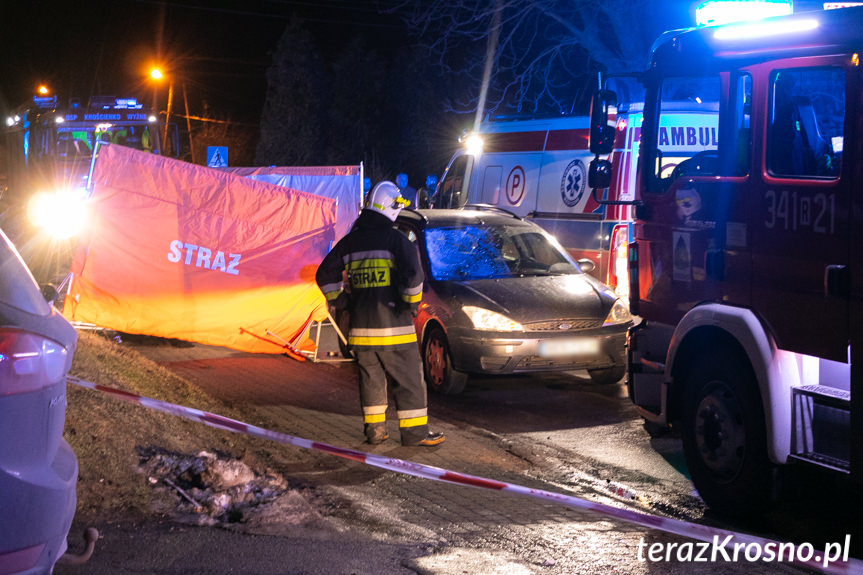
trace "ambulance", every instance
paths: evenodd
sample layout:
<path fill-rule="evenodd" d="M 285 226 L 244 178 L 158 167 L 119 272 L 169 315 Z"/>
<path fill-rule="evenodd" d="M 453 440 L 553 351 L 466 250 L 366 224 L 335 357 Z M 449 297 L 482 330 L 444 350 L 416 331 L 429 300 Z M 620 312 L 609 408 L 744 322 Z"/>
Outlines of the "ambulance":
<path fill-rule="evenodd" d="M 458 207 L 468 204 L 490 204 L 510 211 L 519 216 L 533 221 L 552 234 L 576 261 L 582 260 L 582 268 L 613 288 L 622 298 L 628 295 L 626 248 L 631 235 L 637 156 L 641 127 L 642 103 L 617 103 L 615 144 L 609 158 L 615 168 L 615 177 L 608 188 L 595 192 L 587 186 L 588 166 L 593 156 L 588 146 L 589 118 L 585 116 L 566 116 L 532 119 L 502 117 L 486 119 L 476 131 L 461 136 L 462 147 L 456 151 L 439 181 L 433 201 L 433 207 Z M 716 147 L 716 110 L 683 107 L 664 127 L 674 154 L 665 158 L 665 170 L 671 170 L 676 163 L 703 150 Z"/>

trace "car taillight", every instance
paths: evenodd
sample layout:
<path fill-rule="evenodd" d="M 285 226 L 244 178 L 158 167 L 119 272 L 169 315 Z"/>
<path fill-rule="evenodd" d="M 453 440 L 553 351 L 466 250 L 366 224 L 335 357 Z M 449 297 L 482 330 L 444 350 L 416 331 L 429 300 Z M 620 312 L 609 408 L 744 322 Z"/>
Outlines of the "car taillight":
<path fill-rule="evenodd" d="M 610 262 L 607 281 L 607 285 L 616 291 L 618 296 L 624 298 L 628 297 L 629 293 L 628 260 L 627 250 L 628 242 L 628 224 L 618 224 L 613 228 L 610 247 Z"/>
<path fill-rule="evenodd" d="M 67 349 L 51 340 L 38 335 L 18 330 L 0 329 L 0 395 L 11 395 L 32 392 L 52 385 L 64 378 L 67 362 Z"/>
<path fill-rule="evenodd" d="M 32 547 L 6 553 L 0 553 L 0 575 L 16 573 L 26 572 L 34 567 L 39 559 L 46 545 L 43 543 Z"/>

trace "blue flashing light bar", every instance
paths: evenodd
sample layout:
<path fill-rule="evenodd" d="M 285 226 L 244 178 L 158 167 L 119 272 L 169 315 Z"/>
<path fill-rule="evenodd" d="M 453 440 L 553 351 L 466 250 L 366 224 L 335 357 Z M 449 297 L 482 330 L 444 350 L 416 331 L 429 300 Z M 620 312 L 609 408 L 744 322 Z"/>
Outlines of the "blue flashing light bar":
<path fill-rule="evenodd" d="M 91 96 L 89 103 L 89 108 L 94 109 L 111 110 L 134 109 L 140 109 L 144 106 L 138 102 L 136 98 L 119 98 L 112 96 Z"/>
<path fill-rule="evenodd" d="M 758 20 L 770 17 L 792 14 L 792 0 L 705 0 L 696 9 L 696 26 L 710 26 L 726 24 L 733 22 Z"/>
<path fill-rule="evenodd" d="M 139 103 L 135 98 L 117 98 L 113 109 L 140 109 L 144 106 Z"/>
<path fill-rule="evenodd" d="M 56 96 L 33 96 L 33 101 L 36 107 L 45 109 L 57 107 L 56 106 L 57 99 Z"/>
<path fill-rule="evenodd" d="M 810 31 L 816 29 L 819 25 L 818 19 L 810 18 L 803 18 L 780 22 L 755 22 L 718 28 L 713 35 L 715 40 L 730 40 L 764 38 Z"/>

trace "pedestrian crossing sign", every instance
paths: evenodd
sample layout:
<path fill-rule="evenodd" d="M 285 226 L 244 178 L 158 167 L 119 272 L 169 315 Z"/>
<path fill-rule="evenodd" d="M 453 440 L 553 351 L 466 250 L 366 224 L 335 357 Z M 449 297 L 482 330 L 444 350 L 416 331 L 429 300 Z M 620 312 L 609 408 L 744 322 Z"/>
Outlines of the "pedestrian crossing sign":
<path fill-rule="evenodd" d="M 207 166 L 215 168 L 228 167 L 228 146 L 208 146 L 207 151 Z"/>

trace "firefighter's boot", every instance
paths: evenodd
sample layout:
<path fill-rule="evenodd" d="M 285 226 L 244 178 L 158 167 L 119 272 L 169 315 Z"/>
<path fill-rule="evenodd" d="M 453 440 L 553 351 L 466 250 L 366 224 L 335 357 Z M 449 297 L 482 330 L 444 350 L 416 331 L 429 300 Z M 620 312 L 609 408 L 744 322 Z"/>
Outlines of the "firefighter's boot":
<path fill-rule="evenodd" d="M 442 444 L 446 439 L 445 434 L 438 432 L 429 432 L 426 436 L 418 441 L 414 442 L 406 443 L 403 440 L 403 444 L 407 446 L 420 446 L 427 447 L 436 446 Z"/>
<path fill-rule="evenodd" d="M 364 425 L 366 438 L 367 443 L 374 445 L 381 444 L 389 438 L 385 422 L 380 422 L 378 423 L 368 423 Z"/>

